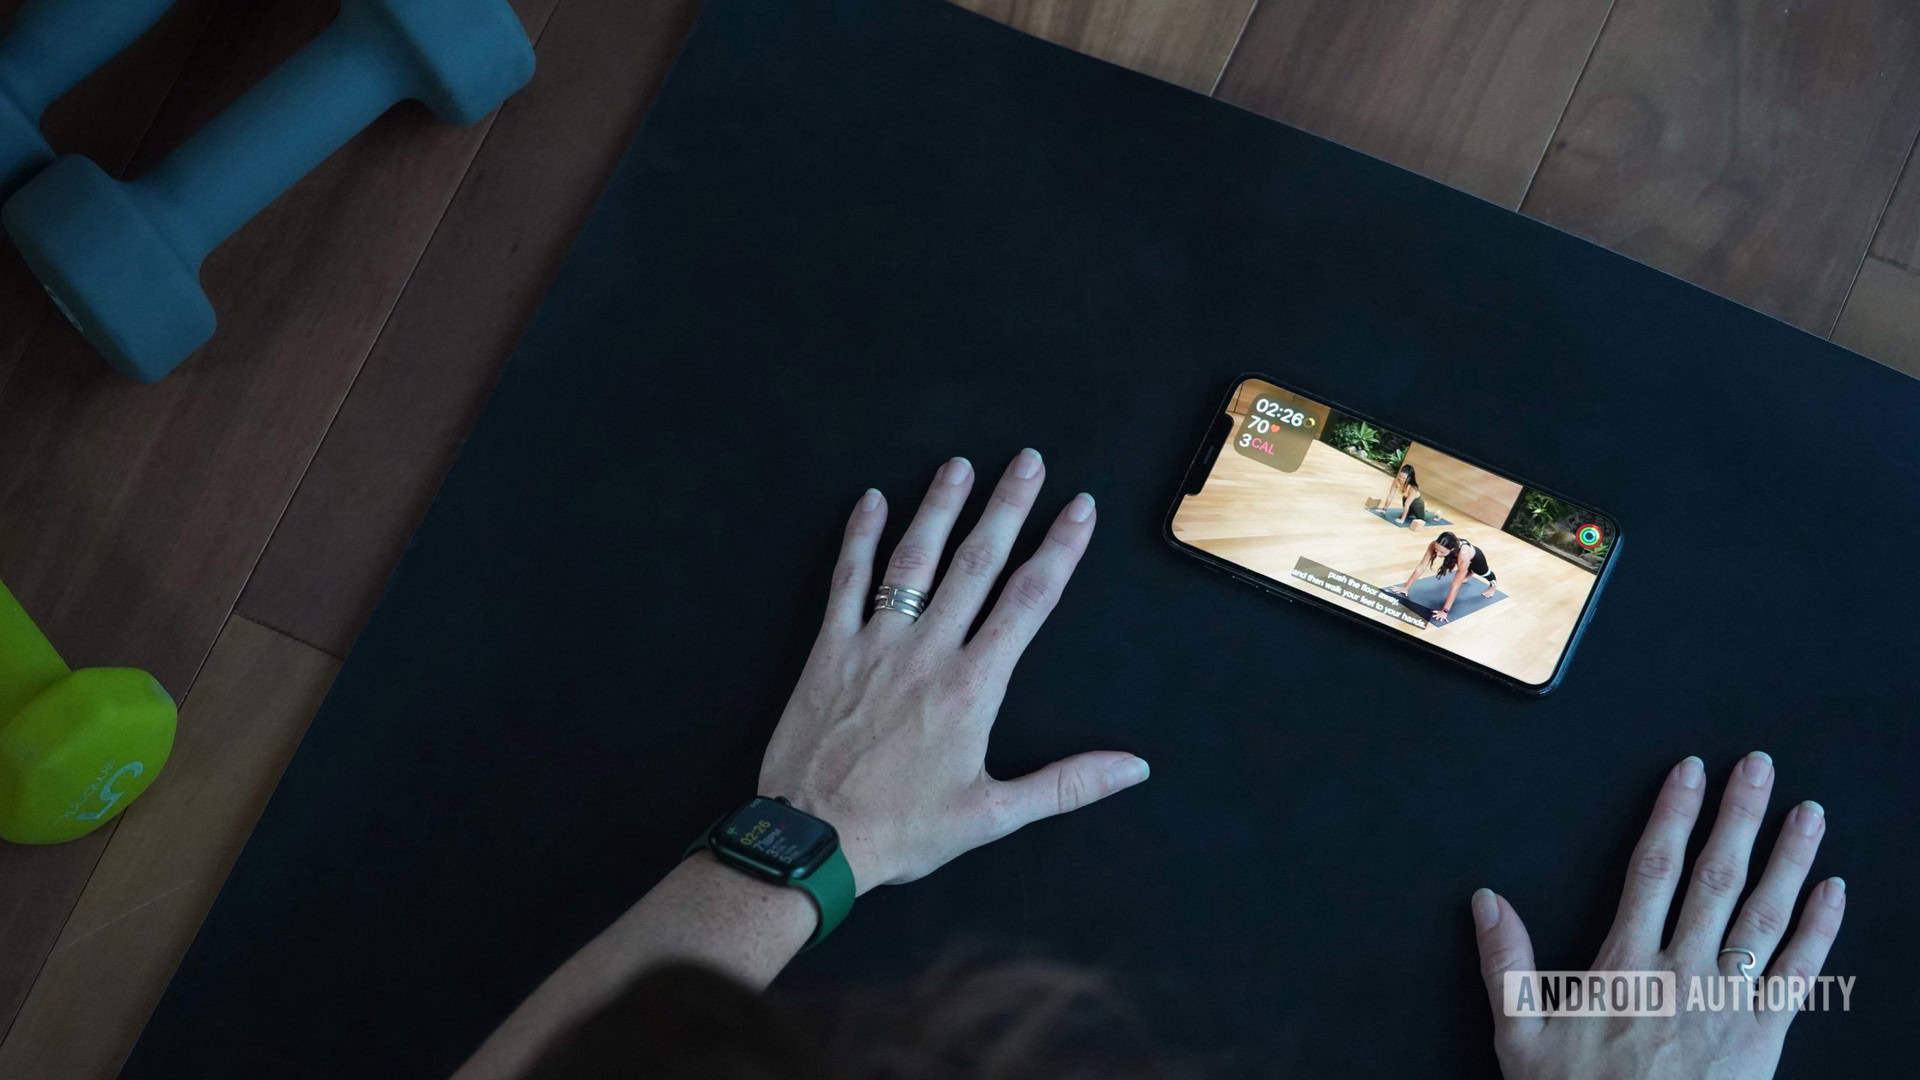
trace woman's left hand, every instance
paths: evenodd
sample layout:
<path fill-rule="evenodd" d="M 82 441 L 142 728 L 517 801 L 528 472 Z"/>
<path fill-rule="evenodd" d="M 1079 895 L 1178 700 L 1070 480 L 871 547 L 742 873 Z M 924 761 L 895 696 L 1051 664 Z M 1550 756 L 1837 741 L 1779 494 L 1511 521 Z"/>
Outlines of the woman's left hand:
<path fill-rule="evenodd" d="M 1829 877 L 1808 891 L 1796 930 L 1787 933 L 1799 894 L 1826 830 L 1825 810 L 1816 802 L 1802 802 L 1788 814 L 1751 894 L 1740 900 L 1776 776 L 1771 757 L 1756 751 L 1737 763 L 1722 795 L 1719 811 L 1686 885 L 1677 919 L 1669 911 L 1680 889 L 1690 833 L 1704 809 L 1705 779 L 1702 761 L 1692 756 L 1670 769 L 1634 854 L 1613 926 L 1592 965 L 1594 970 L 1674 972 L 1676 993 L 1692 1001 L 1691 978 L 1717 979 L 1744 990 L 1742 975 L 1795 978 L 1803 988 L 1813 987 L 1843 920 L 1847 897 L 1844 881 Z M 1603 1019 L 1506 1015 L 1504 985 L 1507 972 L 1534 970 L 1535 958 L 1528 933 L 1510 902 L 1484 888 L 1470 900 L 1482 970 L 1493 1011 L 1496 1051 L 1506 1080 L 1563 1080 L 1570 1077 L 1712 1077 L 1727 1080 L 1766 1080 L 1774 1074 L 1786 1034 L 1804 1001 L 1790 999 L 1779 1009 L 1770 990 L 1759 1009 L 1748 1003 L 1723 1009 L 1677 1008 L 1672 1016 Z M 1675 924 L 1671 940 L 1661 943 L 1669 922 Z"/>
<path fill-rule="evenodd" d="M 881 583 L 932 594 L 918 620 L 888 609 L 868 615 L 877 542 L 886 518 L 885 499 L 872 489 L 860 501 L 848 523 L 820 634 L 764 756 L 759 791 L 780 796 L 837 828 L 859 891 L 920 878 L 953 858 L 1043 817 L 1071 811 L 1147 779 L 1147 762 L 1121 751 L 1096 751 L 1069 757 L 1016 780 L 995 780 L 983 768 L 988 738 L 1013 668 L 1062 593 L 1095 528 L 1093 497 L 1079 493 L 1055 518 L 1037 553 L 1014 572 L 978 632 L 967 638 L 1043 485 L 1044 466 L 1037 451 L 1018 454 L 999 481 L 977 524 L 959 545 L 936 592 L 934 574 L 975 478 L 970 462 L 956 457 L 940 467 L 917 513 L 886 564 Z"/>

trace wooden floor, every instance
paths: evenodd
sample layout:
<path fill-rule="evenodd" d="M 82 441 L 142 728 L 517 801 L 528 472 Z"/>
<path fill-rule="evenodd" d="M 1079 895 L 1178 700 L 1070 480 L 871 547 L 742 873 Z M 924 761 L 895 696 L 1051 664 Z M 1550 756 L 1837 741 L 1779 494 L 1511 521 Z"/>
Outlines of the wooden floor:
<path fill-rule="evenodd" d="M 1438 529 L 1403 530 L 1365 510 L 1364 501 L 1385 494 L 1387 474 L 1321 441 L 1314 441 L 1297 471 L 1284 473 L 1230 451 L 1222 451 L 1201 493 L 1185 498 L 1172 523 L 1178 539 L 1289 585 L 1297 560 L 1305 558 L 1378 587 L 1404 585 Z M 1578 618 L 1597 575 L 1430 496 L 1425 508 L 1452 523 L 1446 526 L 1484 551 L 1507 599 L 1445 624 L 1421 628 L 1354 603 L 1336 602 L 1398 632 L 1421 635 L 1435 644 L 1530 683 L 1546 682 Z M 1485 585 L 1468 583 L 1463 590 L 1483 591 Z"/>
<path fill-rule="evenodd" d="M 169 978 L 619 152 L 642 117 L 697 9 L 697 0 L 514 0 L 541 57 L 534 84 L 480 126 L 452 130 L 405 106 L 375 124 L 212 256 L 204 273 L 222 328 L 207 350 L 155 388 L 112 377 L 55 315 L 10 251 L 0 250 L 0 573 L 73 663 L 142 665 L 183 701 L 180 742 L 163 779 L 112 827 L 59 848 L 0 848 L 0 1076 L 56 1080 L 113 1076 Z M 1907 0 L 1726 0 L 1708 5 L 1631 0 L 965 0 L 970 7 L 1035 34 L 1325 135 L 1595 240 L 1920 375 L 1920 167 L 1911 163 L 1920 121 L 1920 7 Z M 153 33 L 53 109 L 46 128 L 56 146 L 137 174 L 201 124 L 331 18 L 332 0 L 180 0 Z"/>

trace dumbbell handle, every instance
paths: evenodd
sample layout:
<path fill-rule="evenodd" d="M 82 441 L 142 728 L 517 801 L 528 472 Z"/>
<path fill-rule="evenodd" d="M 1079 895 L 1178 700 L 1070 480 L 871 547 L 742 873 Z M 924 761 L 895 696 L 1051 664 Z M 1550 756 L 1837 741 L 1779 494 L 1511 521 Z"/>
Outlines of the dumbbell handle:
<path fill-rule="evenodd" d="M 10 719 L 45 689 L 70 673 L 68 667 L 4 584 L 0 582 L 0 724 Z"/>
<path fill-rule="evenodd" d="M 0 90 L 25 116 L 37 118 L 46 107 L 145 33 L 170 6 L 174 0 L 28 0 L 0 30 Z"/>
<path fill-rule="evenodd" d="M 129 193 L 177 253 L 192 266 L 397 102 L 415 93 L 407 77 L 412 61 L 375 14 L 349 2 L 334 23 L 175 150 L 145 176 L 129 185 Z"/>

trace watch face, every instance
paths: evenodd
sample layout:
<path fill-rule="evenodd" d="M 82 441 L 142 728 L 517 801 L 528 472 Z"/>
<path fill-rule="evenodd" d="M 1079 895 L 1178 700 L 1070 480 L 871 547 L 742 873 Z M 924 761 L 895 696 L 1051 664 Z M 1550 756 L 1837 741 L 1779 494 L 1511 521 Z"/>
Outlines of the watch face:
<path fill-rule="evenodd" d="M 830 825 L 773 798 L 757 797 L 715 827 L 708 843 L 716 855 L 774 878 L 785 880 L 804 877 L 820 866 L 838 847 L 837 835 Z"/>

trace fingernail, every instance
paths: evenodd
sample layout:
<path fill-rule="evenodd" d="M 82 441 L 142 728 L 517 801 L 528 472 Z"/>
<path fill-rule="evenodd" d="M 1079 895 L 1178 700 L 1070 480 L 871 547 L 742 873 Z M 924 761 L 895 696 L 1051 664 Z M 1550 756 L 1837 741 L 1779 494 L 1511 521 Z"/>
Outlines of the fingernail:
<path fill-rule="evenodd" d="M 1840 877 L 1836 876 L 1827 879 L 1823 896 L 1828 907 L 1835 909 L 1843 908 L 1847 883 Z"/>
<path fill-rule="evenodd" d="M 882 497 L 880 492 L 874 488 L 869 488 L 858 502 L 858 509 L 865 512 L 870 512 L 877 509 L 880 505 Z"/>
<path fill-rule="evenodd" d="M 1757 787 L 1764 786 L 1773 774 L 1773 761 L 1767 753 L 1760 751 L 1755 751 L 1748 754 L 1741 764 L 1741 773 L 1750 785 Z"/>
<path fill-rule="evenodd" d="M 1150 768 L 1147 762 L 1137 757 L 1129 758 L 1115 762 L 1108 767 L 1108 778 L 1111 788 L 1116 791 L 1145 781 L 1150 774 Z"/>
<path fill-rule="evenodd" d="M 1812 837 L 1818 834 L 1822 826 L 1824 818 L 1824 808 L 1817 802 L 1809 800 L 1803 802 L 1797 809 L 1798 825 L 1800 833 L 1806 837 Z"/>
<path fill-rule="evenodd" d="M 1089 493 L 1081 492 L 1070 503 L 1066 510 L 1066 516 L 1068 520 L 1076 523 L 1086 521 L 1093 513 L 1095 504 L 1094 499 Z"/>
<path fill-rule="evenodd" d="M 1038 451 L 1031 448 L 1025 448 L 1017 456 L 1013 464 L 1012 472 L 1015 477 L 1021 479 L 1029 479 L 1037 475 L 1041 465 L 1042 459 Z"/>
<path fill-rule="evenodd" d="M 942 467 L 942 478 L 946 483 L 956 485 L 965 481 L 971 473 L 971 464 L 966 458 L 956 456 Z"/>
<path fill-rule="evenodd" d="M 1481 887 L 1472 894 L 1470 905 L 1476 928 L 1480 931 L 1486 931 L 1498 924 L 1500 917 L 1499 901 L 1491 890 Z"/>
<path fill-rule="evenodd" d="M 1696 756 L 1687 756 L 1677 767 L 1677 777 L 1683 786 L 1690 789 L 1697 789 L 1701 787 L 1704 781 L 1704 765 L 1702 759 Z"/>

